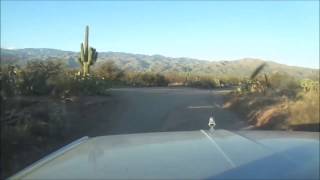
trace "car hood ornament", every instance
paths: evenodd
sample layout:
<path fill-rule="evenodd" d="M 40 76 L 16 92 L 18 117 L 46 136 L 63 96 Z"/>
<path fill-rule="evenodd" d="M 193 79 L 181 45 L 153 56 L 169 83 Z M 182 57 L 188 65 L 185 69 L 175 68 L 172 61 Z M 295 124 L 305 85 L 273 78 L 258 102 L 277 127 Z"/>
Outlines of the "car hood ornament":
<path fill-rule="evenodd" d="M 210 129 L 209 128 L 210 132 L 213 132 L 214 130 L 214 128 L 216 125 L 215 121 L 213 116 L 210 116 L 208 125 Z"/>

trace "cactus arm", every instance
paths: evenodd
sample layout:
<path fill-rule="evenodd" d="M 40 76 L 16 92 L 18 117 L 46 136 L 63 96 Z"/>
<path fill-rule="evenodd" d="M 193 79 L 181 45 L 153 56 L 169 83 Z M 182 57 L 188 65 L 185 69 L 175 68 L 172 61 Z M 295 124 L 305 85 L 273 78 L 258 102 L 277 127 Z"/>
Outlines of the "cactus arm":
<path fill-rule="evenodd" d="M 76 59 L 78 60 L 78 61 L 82 68 L 83 64 L 83 63 L 80 57 Z"/>
<path fill-rule="evenodd" d="M 89 28 L 90 27 L 86 26 L 85 38 L 84 47 L 84 59 L 87 63 L 88 59 L 89 51 L 88 53 L 89 50 Z"/>
<path fill-rule="evenodd" d="M 83 64 L 85 58 L 84 51 L 83 43 L 81 43 L 81 47 L 80 56 L 80 61 L 82 62 L 79 62 Z"/>
<path fill-rule="evenodd" d="M 90 65 L 92 65 L 96 62 L 97 56 L 97 54 L 96 49 L 92 48 L 93 47 L 90 47 L 89 52 L 89 61 Z"/>
<path fill-rule="evenodd" d="M 92 63 L 92 60 L 93 50 L 90 46 L 88 54 L 88 62 L 91 66 Z"/>
<path fill-rule="evenodd" d="M 97 61 L 98 53 L 99 52 L 95 51 L 95 57 L 94 55 L 95 63 Z"/>

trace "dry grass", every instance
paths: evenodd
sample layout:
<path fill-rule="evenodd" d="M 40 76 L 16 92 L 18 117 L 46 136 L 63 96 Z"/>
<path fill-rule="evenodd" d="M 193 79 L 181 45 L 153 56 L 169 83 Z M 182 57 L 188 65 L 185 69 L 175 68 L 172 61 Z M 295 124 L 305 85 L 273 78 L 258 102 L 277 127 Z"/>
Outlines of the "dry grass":
<path fill-rule="evenodd" d="M 224 108 L 230 109 L 247 120 L 249 124 L 257 129 L 282 130 L 294 130 L 315 131 L 319 131 L 319 93 L 314 91 L 312 92 L 300 92 L 297 96 L 293 98 L 289 98 L 285 95 L 280 95 L 271 91 L 265 94 L 255 93 L 242 95 L 238 95 L 232 94 L 226 102 Z"/>
<path fill-rule="evenodd" d="M 319 93 L 317 92 L 312 91 L 310 92 L 304 93 L 300 93 L 297 100 L 295 101 L 290 102 L 289 107 L 289 116 L 288 121 L 289 125 L 310 124 L 319 124 Z"/>

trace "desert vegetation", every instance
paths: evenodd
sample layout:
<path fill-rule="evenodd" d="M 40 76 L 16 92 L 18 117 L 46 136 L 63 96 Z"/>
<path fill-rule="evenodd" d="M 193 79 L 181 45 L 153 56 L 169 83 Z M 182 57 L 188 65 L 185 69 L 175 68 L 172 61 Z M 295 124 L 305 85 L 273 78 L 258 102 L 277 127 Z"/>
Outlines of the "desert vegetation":
<path fill-rule="evenodd" d="M 208 82 L 199 78 L 196 80 L 186 79 L 183 74 L 181 80 L 178 76 L 151 72 L 144 72 L 124 70 L 120 68 L 112 61 L 103 62 L 98 65 L 94 66 L 98 55 L 95 49 L 89 46 L 88 40 L 89 30 L 87 26 L 85 34 L 85 42 L 81 44 L 80 56 L 78 58 L 79 67 L 71 68 L 63 59 L 37 59 L 29 61 L 24 64 L 20 64 L 13 60 L 12 63 L 2 64 L 0 73 L 1 87 L 0 91 L 1 109 L 1 148 L 2 146 L 1 164 L 2 168 L 1 173 L 2 178 L 8 176 L 57 148 L 84 134 L 92 128 L 97 126 L 99 122 L 92 120 L 89 121 L 86 112 L 92 110 L 97 102 L 104 98 L 94 98 L 97 96 L 101 97 L 110 95 L 109 89 L 112 87 L 143 87 L 166 86 L 171 82 L 180 83 L 184 86 L 200 86 L 201 82 Z M 91 114 L 89 120 L 95 115 Z M 195 82 L 199 84 L 192 84 Z"/>
<path fill-rule="evenodd" d="M 98 122 L 89 119 L 88 115 L 95 106 L 96 102 L 111 95 L 110 88 L 121 87 L 155 87 L 178 86 L 211 89 L 217 88 L 234 87 L 234 91 L 227 96 L 224 108 L 230 109 L 246 119 L 253 128 L 268 129 L 319 130 L 319 77 L 315 77 L 311 72 L 306 74 L 311 77 L 305 80 L 300 75 L 292 78 L 291 74 L 300 71 L 296 69 L 290 69 L 290 74 L 284 73 L 270 73 L 264 70 L 275 64 L 260 64 L 249 77 L 244 70 L 235 69 L 235 65 L 248 68 L 239 62 L 222 62 L 215 64 L 194 62 L 189 59 L 170 59 L 160 56 L 151 56 L 151 57 L 136 55 L 133 61 L 133 66 L 126 64 L 122 56 L 128 57 L 128 54 L 121 55 L 120 59 L 111 55 L 106 55 L 109 59 L 105 61 L 98 61 L 98 52 L 93 48 L 89 46 L 89 30 L 87 26 L 85 34 L 85 41 L 81 44 L 80 55 L 76 56 L 78 64 L 70 66 L 71 59 L 67 60 L 61 57 L 43 58 L 42 54 L 31 60 L 21 62 L 21 57 L 29 57 L 25 54 L 13 57 L 11 53 L 4 55 L 1 51 L 1 59 L 6 61 L 1 67 L 0 77 L 1 83 L 0 95 L 1 105 L 1 125 L 2 159 L 1 164 L 3 168 L 1 177 L 6 177 L 57 148 L 97 126 Z M 74 56 L 74 53 L 64 52 L 63 56 Z M 141 61 L 137 61 L 138 56 Z M 90 113 L 90 117 L 95 115 Z"/>
<path fill-rule="evenodd" d="M 228 108 L 236 112 L 247 120 L 252 129 L 287 130 L 319 131 L 319 77 L 315 76 L 310 79 L 297 79 L 288 75 L 284 72 L 280 73 L 280 72 L 269 75 L 266 74 L 260 75 L 259 74 L 266 64 L 263 64 L 256 69 L 252 74 L 251 78 L 247 80 L 239 87 L 229 95 L 223 108 Z"/>
<path fill-rule="evenodd" d="M 68 68 L 63 61 L 56 60 L 52 61 L 31 61 L 22 66 L 14 65 L 7 65 L 1 66 L 1 131 L 2 153 L 7 155 L 3 157 L 2 166 L 4 169 L 2 177 L 6 177 L 64 144 L 68 143 L 73 139 L 80 136 L 91 128 L 97 126 L 98 122 L 92 121 L 88 121 L 82 113 L 88 109 L 85 103 L 96 103 L 89 100 L 83 100 L 90 96 L 92 100 L 96 97 L 110 96 L 109 88 L 113 87 L 143 87 L 166 86 L 171 83 L 177 83 L 181 86 L 186 86 L 206 88 L 215 88 L 220 86 L 221 81 L 215 78 L 206 76 L 189 76 L 186 78 L 185 74 L 178 75 L 174 74 L 162 74 L 150 72 L 143 72 L 125 71 L 116 66 L 114 62 L 107 62 L 99 64 L 99 66 L 93 66 L 89 73 L 85 75 L 79 72 L 79 68 Z M 20 162 L 21 158 L 25 161 Z"/>

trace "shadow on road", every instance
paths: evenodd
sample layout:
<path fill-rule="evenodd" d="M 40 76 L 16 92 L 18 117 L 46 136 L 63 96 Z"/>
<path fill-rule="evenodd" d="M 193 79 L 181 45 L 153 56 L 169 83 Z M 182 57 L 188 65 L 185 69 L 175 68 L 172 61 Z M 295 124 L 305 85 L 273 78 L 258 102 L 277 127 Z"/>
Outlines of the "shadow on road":
<path fill-rule="evenodd" d="M 99 118 L 100 124 L 97 128 L 90 131 L 89 135 L 94 136 L 110 134 L 122 134 L 135 133 L 152 132 L 175 131 L 182 131 L 208 129 L 208 123 L 209 117 L 213 114 L 217 124 L 216 128 L 223 129 L 239 129 L 244 126 L 241 120 L 233 113 L 222 108 L 223 100 L 223 94 L 229 91 L 225 90 L 207 90 L 188 88 L 122 88 L 118 89 L 112 89 L 110 99 L 102 106 L 96 112 L 95 118 Z"/>

